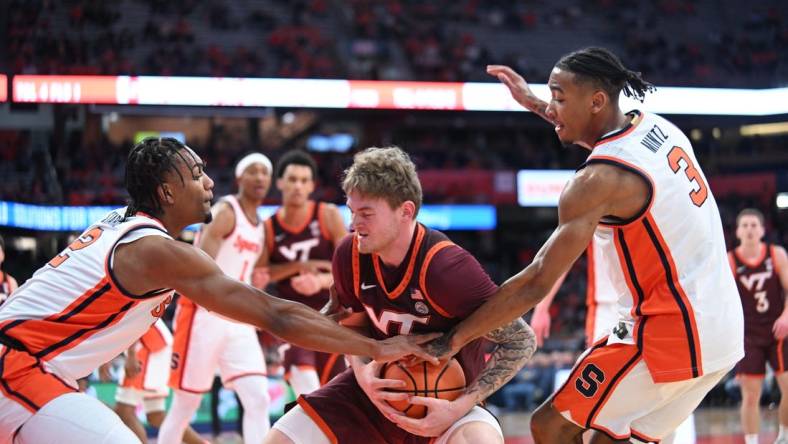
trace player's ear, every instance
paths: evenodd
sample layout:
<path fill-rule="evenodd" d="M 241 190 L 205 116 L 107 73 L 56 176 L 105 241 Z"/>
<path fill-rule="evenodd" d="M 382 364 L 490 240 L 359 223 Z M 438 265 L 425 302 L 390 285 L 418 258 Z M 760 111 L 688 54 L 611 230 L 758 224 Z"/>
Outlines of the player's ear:
<path fill-rule="evenodd" d="M 601 90 L 597 90 L 592 94 L 591 101 L 591 111 L 595 114 L 599 112 L 606 106 L 610 99 L 606 92 Z"/>
<path fill-rule="evenodd" d="M 416 207 L 414 202 L 408 200 L 403 203 L 401 207 L 403 216 L 408 217 L 412 219 L 415 219 L 416 211 Z"/>
<path fill-rule="evenodd" d="M 167 204 L 174 204 L 174 199 L 173 195 L 172 190 L 169 184 L 165 183 L 157 188 L 159 200 L 162 204 L 166 203 Z"/>

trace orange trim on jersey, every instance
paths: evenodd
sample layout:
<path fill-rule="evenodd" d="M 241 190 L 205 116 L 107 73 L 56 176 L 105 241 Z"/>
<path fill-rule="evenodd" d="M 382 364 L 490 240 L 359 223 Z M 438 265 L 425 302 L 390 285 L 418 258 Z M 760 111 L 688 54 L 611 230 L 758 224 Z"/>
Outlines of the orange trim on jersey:
<path fill-rule="evenodd" d="M 355 234 L 352 239 L 352 261 L 353 283 L 353 290 L 355 295 L 357 299 L 360 299 L 360 269 L 358 243 L 358 238 Z"/>
<path fill-rule="evenodd" d="M 320 375 L 320 382 L 321 386 L 325 385 L 328 382 L 331 375 L 331 372 L 335 365 L 340 355 L 336 353 L 332 353 L 328 358 L 324 364 L 322 371 Z"/>
<path fill-rule="evenodd" d="M 16 402 L 35 415 L 40 408 L 53 399 L 64 394 L 78 392 L 76 388 L 69 385 L 55 375 L 46 371 L 39 360 L 25 352 L 15 350 L 8 347 L 0 346 L 3 350 L 0 354 L 0 391 L 7 398 Z"/>
<path fill-rule="evenodd" d="M 783 349 L 784 339 L 780 339 L 777 343 L 777 352 L 778 368 L 777 372 L 781 373 L 786 371 L 785 370 L 785 364 L 784 360 Z"/>
<path fill-rule="evenodd" d="M 238 379 L 248 376 L 263 376 L 263 377 L 267 376 L 267 372 L 244 372 L 227 378 L 227 379 L 222 382 L 225 384 L 227 384 Z"/>
<path fill-rule="evenodd" d="M 774 272 L 778 279 L 779 281 L 780 271 L 778 263 L 776 259 L 775 251 L 776 247 L 773 243 L 769 245 L 770 251 L 770 256 L 772 259 L 772 264 Z"/>
<path fill-rule="evenodd" d="M 372 254 L 372 261 L 377 280 L 381 288 L 389 299 L 393 300 L 400 296 L 402 292 L 406 289 L 411 280 L 413 273 L 417 255 L 424 237 L 426 231 L 421 224 L 417 224 L 416 231 L 416 238 L 413 246 L 410 252 L 410 259 L 403 277 L 400 282 L 394 290 L 390 291 L 386 288 L 385 280 L 380 269 L 379 258 L 378 254 Z"/>
<path fill-rule="evenodd" d="M 614 241 L 625 280 L 633 299 L 632 315 L 637 320 L 633 335 L 655 382 L 671 382 L 689 379 L 703 374 L 700 342 L 692 306 L 680 282 L 673 258 L 651 214 L 647 212 L 641 223 L 624 228 L 615 229 Z M 687 363 L 683 367 L 679 363 Z"/>
<path fill-rule="evenodd" d="M 733 250 L 732 250 L 728 252 L 728 258 L 729 264 L 734 275 L 735 277 L 737 273 L 736 267 L 737 268 Z"/>
<path fill-rule="evenodd" d="M 569 412 L 571 420 L 583 428 L 589 428 L 619 383 L 642 358 L 639 350 L 633 345 L 620 343 L 608 345 L 598 342 L 590 352 L 578 362 L 567 381 L 553 396 L 552 405 L 559 412 Z M 584 374 L 589 369 L 595 369 L 593 373 L 589 372 L 592 380 L 587 380 Z"/>
<path fill-rule="evenodd" d="M 311 200 L 306 203 L 308 204 L 310 209 L 307 212 L 308 215 L 303 222 L 299 225 L 294 227 L 292 226 L 288 226 L 284 221 L 281 215 L 281 208 L 276 212 L 274 216 L 282 229 L 292 234 L 298 234 L 304 230 L 307 226 L 315 217 L 316 202 Z"/>
<path fill-rule="evenodd" d="M 165 338 L 154 323 L 149 329 L 140 339 L 141 345 L 149 351 L 147 352 L 153 353 L 157 352 L 165 348 L 168 344 Z"/>
<path fill-rule="evenodd" d="M 327 208 L 326 204 L 320 201 L 318 204 L 317 216 L 318 220 L 318 225 L 322 236 L 327 240 L 331 241 L 333 246 L 333 240 L 331 234 L 328 230 L 328 228 L 325 223 L 325 216 L 324 214 Z"/>
<path fill-rule="evenodd" d="M 34 356 L 45 361 L 49 360 L 62 353 L 75 347 L 98 332 L 117 324 L 139 301 L 129 299 L 108 282 L 106 277 L 94 287 L 76 299 L 60 312 L 43 319 L 15 320 L 4 323 L 0 333 L 23 343 L 26 350 Z"/>
<path fill-rule="evenodd" d="M 594 148 L 601 145 L 617 140 L 626 136 L 632 133 L 637 126 L 644 120 L 642 112 L 636 110 L 631 111 L 636 114 L 635 115 L 630 122 L 621 129 L 607 136 L 603 136 L 594 143 Z"/>
<path fill-rule="evenodd" d="M 749 268 L 753 269 L 759 267 L 766 258 L 768 249 L 766 243 L 761 243 L 761 250 L 758 258 L 754 261 L 747 260 L 741 256 L 741 246 L 736 247 L 733 251 L 737 258 L 741 262 Z M 771 250 L 772 256 L 773 258 L 773 250 Z"/>
<path fill-rule="evenodd" d="M 617 441 L 622 440 L 627 440 L 632 437 L 630 434 L 624 435 L 619 435 L 613 432 L 607 428 L 603 426 L 599 425 L 592 425 L 588 428 L 602 433 L 612 439 Z"/>
<path fill-rule="evenodd" d="M 447 247 L 454 245 L 454 243 L 450 241 L 441 241 L 432 246 L 428 251 L 424 259 L 420 270 L 419 279 L 419 286 L 421 287 L 424 296 L 432 307 L 442 316 L 446 318 L 453 318 L 454 316 L 450 314 L 440 306 L 429 296 L 426 285 L 426 278 L 429 265 L 434 256 L 441 250 Z"/>
<path fill-rule="evenodd" d="M 586 249 L 587 271 L 587 292 L 586 297 L 587 313 L 585 329 L 586 337 L 586 344 L 590 345 L 594 338 L 597 305 L 596 300 L 596 287 L 595 264 L 593 243 L 593 239 Z"/>
<path fill-rule="evenodd" d="M 623 227 L 629 226 L 643 218 L 646 214 L 650 213 L 652 207 L 656 199 L 656 193 L 657 189 L 654 180 L 648 172 L 641 168 L 631 163 L 617 157 L 602 155 L 596 156 L 592 153 L 585 162 L 587 164 L 595 160 L 599 160 L 621 165 L 625 169 L 631 169 L 648 181 L 651 191 L 648 204 L 642 209 L 640 211 L 634 219 L 629 220 L 624 223 L 619 224 L 600 222 L 602 226 Z"/>
<path fill-rule="evenodd" d="M 183 386 L 183 381 L 188 357 L 188 353 L 195 315 L 198 308 L 193 302 L 181 295 L 178 300 L 173 335 L 173 354 L 169 382 L 169 386 L 173 388 L 192 392 Z"/>
<path fill-rule="evenodd" d="M 660 444 L 661 440 L 660 439 L 654 438 L 644 434 L 630 427 L 631 435 L 633 437 L 643 442 L 654 443 Z"/>
<path fill-rule="evenodd" d="M 275 237 L 272 219 L 270 217 L 264 221 L 265 240 L 268 248 L 268 253 L 269 259 L 273 255 L 275 247 Z"/>
<path fill-rule="evenodd" d="M 338 444 L 339 440 L 331 429 L 325 421 L 313 407 L 301 396 L 297 397 L 297 402 L 314 422 L 319 427 L 331 444 Z"/>

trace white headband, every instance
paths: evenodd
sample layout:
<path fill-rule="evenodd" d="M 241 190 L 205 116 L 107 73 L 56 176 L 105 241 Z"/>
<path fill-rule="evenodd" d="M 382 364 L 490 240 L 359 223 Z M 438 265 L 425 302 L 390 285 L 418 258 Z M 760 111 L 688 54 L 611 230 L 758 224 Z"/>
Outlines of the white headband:
<path fill-rule="evenodd" d="M 253 164 L 257 163 L 261 164 L 267 168 L 269 174 L 273 174 L 272 164 L 268 157 L 261 153 L 251 153 L 240 160 L 237 164 L 235 170 L 235 177 L 237 178 L 242 175 L 246 168 Z"/>

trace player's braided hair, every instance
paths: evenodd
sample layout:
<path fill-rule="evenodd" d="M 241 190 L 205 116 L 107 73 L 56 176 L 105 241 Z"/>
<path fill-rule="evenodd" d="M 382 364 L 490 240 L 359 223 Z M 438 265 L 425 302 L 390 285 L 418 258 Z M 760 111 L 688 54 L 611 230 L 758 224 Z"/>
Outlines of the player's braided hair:
<path fill-rule="evenodd" d="M 143 211 L 153 216 L 160 216 L 163 212 L 158 195 L 158 188 L 164 184 L 167 171 L 177 173 L 183 183 L 184 179 L 178 169 L 178 160 L 187 163 L 184 154 L 188 153 L 186 146 L 174 138 L 164 137 L 148 137 L 143 140 L 133 147 L 129 153 L 126 168 L 126 187 L 130 197 L 125 217 L 133 216 L 137 211 Z"/>
<path fill-rule="evenodd" d="M 642 79 L 641 73 L 629 70 L 624 66 L 619 58 L 607 49 L 599 47 L 590 47 L 570 53 L 563 57 L 556 63 L 556 67 L 572 72 L 583 80 L 589 80 L 594 82 L 601 88 L 606 91 L 611 98 L 617 102 L 620 92 L 623 90 L 625 96 L 634 98 L 642 102 L 646 93 L 651 92 L 656 89 L 652 84 Z"/>
<path fill-rule="evenodd" d="M 317 164 L 313 157 L 309 154 L 300 150 L 291 150 L 282 155 L 282 156 L 278 161 L 276 167 L 276 178 L 279 179 L 283 177 L 286 167 L 292 164 L 310 167 L 313 180 L 317 180 Z"/>

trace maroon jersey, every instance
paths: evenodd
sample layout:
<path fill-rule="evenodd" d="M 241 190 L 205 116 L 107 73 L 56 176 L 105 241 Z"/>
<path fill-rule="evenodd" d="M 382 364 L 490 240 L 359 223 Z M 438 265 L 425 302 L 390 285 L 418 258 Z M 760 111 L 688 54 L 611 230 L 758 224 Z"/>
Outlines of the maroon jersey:
<path fill-rule="evenodd" d="M 498 289 L 478 263 L 468 252 L 452 243 L 444 234 L 418 224 L 408 252 L 400 266 L 388 267 L 374 254 L 362 254 L 358 253 L 356 236 L 347 236 L 338 246 L 334 256 L 333 267 L 334 281 L 341 304 L 358 312 L 366 312 L 370 321 L 372 337 L 380 339 L 400 334 L 415 334 L 431 332 L 446 332 L 469 315 Z M 356 382 L 351 368 L 320 389 L 301 398 L 299 402 L 316 422 L 326 424 L 338 442 L 350 444 L 374 442 L 393 443 L 429 443 L 430 439 L 410 435 L 386 419 L 368 399 Z M 475 380 L 484 365 L 483 340 L 476 340 L 464 347 L 457 356 L 469 382 Z"/>
<path fill-rule="evenodd" d="M 316 259 L 331 260 L 334 249 L 333 243 L 322 219 L 324 204 L 311 201 L 307 204 L 311 207 L 310 215 L 301 227 L 291 227 L 283 224 L 279 210 L 265 222 L 266 230 L 266 240 L 269 252 L 269 263 L 277 264 Z M 329 295 L 327 289 L 311 296 L 304 296 L 293 289 L 289 278 L 276 282 L 277 295 L 281 298 L 302 303 L 319 311 L 328 301 Z"/>
<path fill-rule="evenodd" d="M 734 249 L 729 252 L 729 257 L 735 276 L 742 303 L 745 322 L 745 338 L 762 342 L 770 342 L 774 340 L 772 331 L 772 327 L 777 318 L 782 314 L 784 307 L 784 294 L 774 261 L 774 245 L 763 244 L 760 259 L 753 263 L 748 263 L 741 259 Z"/>

